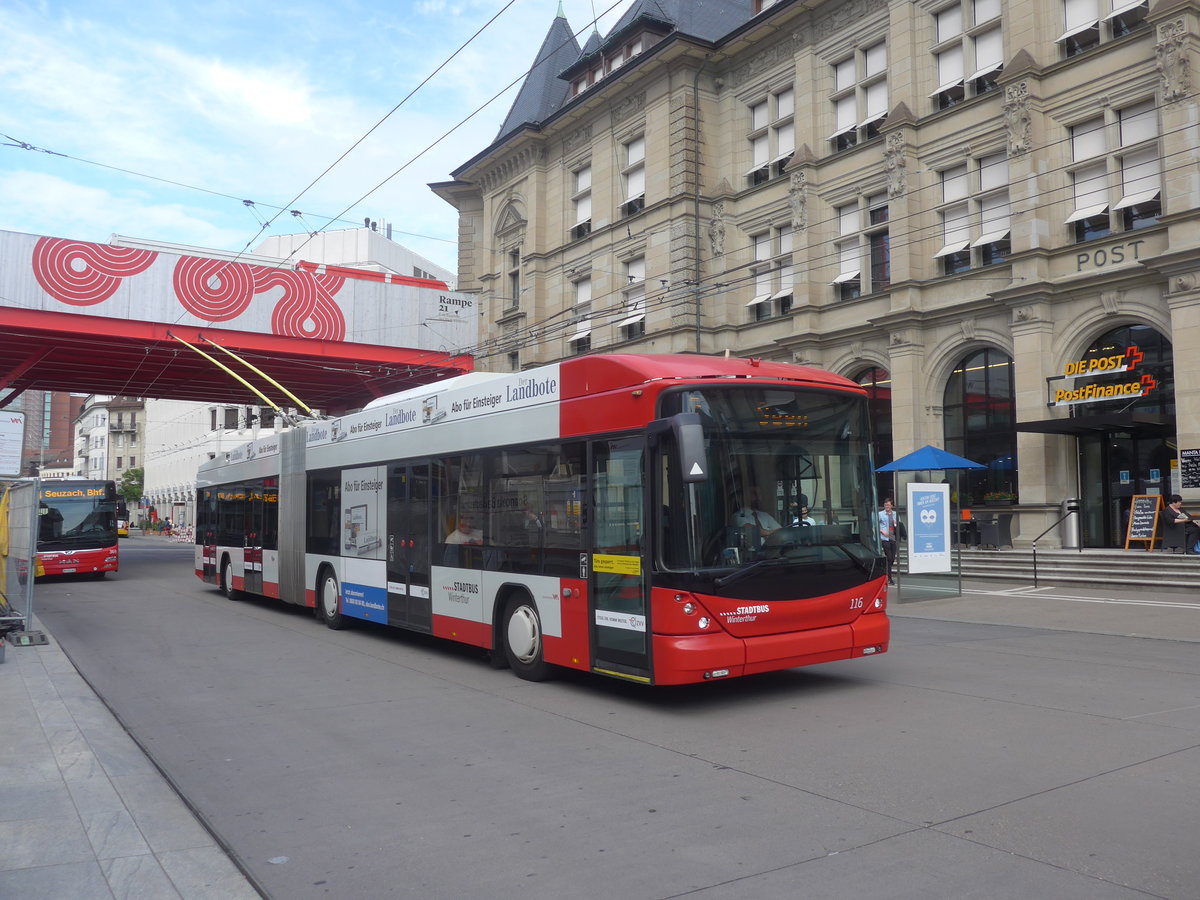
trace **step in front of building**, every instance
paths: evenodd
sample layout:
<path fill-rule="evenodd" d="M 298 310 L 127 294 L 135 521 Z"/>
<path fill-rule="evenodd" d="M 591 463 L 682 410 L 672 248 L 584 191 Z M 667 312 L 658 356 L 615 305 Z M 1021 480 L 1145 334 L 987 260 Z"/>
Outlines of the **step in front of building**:
<path fill-rule="evenodd" d="M 1054 550 L 1034 552 L 1030 549 L 1004 549 L 1000 550 L 970 550 L 955 554 L 960 563 L 962 578 L 1030 583 L 1036 581 L 1040 583 L 1093 584 L 1101 583 L 1189 588 L 1200 588 L 1200 555 L 1141 550 Z"/>

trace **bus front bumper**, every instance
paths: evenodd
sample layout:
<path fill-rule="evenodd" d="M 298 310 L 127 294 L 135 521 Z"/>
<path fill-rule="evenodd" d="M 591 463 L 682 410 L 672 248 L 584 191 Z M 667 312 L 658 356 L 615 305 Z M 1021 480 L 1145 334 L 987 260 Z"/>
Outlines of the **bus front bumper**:
<path fill-rule="evenodd" d="M 890 622 L 885 614 L 867 614 L 850 624 L 784 634 L 739 638 L 724 632 L 701 635 L 653 635 L 654 684 L 686 684 L 781 670 L 883 653 L 887 651 L 890 638 Z"/>

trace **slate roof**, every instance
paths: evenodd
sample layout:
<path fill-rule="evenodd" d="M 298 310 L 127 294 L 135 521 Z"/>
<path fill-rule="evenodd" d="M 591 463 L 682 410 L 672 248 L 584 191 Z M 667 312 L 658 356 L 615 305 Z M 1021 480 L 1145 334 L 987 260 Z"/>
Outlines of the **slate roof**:
<path fill-rule="evenodd" d="M 753 0 L 637 0 L 604 38 L 594 30 L 581 50 L 570 26 L 560 8 L 525 80 L 497 135 L 497 141 L 525 125 L 537 125 L 556 113 L 569 99 L 570 81 L 560 76 L 583 60 L 604 52 L 647 27 L 660 33 L 672 31 L 707 42 L 715 42 L 753 18 Z"/>
<path fill-rule="evenodd" d="M 568 97 L 570 84 L 557 76 L 580 57 L 581 49 L 560 7 L 559 15 L 555 18 L 513 103 L 501 127 L 497 140 L 527 123 L 542 122 L 560 108 Z"/>

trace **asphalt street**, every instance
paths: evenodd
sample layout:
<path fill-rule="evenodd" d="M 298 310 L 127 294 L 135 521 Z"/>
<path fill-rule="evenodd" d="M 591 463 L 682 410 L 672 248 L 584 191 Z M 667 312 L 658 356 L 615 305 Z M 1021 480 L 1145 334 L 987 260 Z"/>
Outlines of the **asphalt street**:
<path fill-rule="evenodd" d="M 263 600 L 229 601 L 191 575 L 190 547 L 135 537 L 123 549 L 123 572 L 103 582 L 62 582 L 38 587 L 37 614 L 78 668 L 261 891 L 269 897 L 704 898 L 843 897 L 1131 898 L 1200 896 L 1200 646 L 1200 606 L 1187 594 L 1029 589 L 1025 586 L 970 585 L 966 596 L 894 604 L 892 649 L 884 656 L 683 689 L 648 689 L 574 673 L 537 685 L 490 668 L 478 651 L 370 626 L 332 633 L 302 610 Z"/>

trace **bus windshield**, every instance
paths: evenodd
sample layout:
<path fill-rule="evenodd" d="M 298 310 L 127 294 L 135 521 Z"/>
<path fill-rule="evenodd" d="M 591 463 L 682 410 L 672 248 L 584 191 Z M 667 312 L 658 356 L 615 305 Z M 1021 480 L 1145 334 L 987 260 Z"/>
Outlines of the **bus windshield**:
<path fill-rule="evenodd" d="M 660 565 L 667 570 L 725 570 L 717 583 L 740 577 L 739 570 L 758 570 L 776 565 L 841 562 L 868 574 L 880 551 L 876 529 L 871 526 L 875 503 L 870 438 L 866 401 L 854 395 L 818 390 L 729 386 L 682 391 L 664 396 L 662 414 L 699 413 L 709 476 L 703 481 L 687 483 L 678 471 L 674 454 L 665 448 L 660 455 Z"/>
<path fill-rule="evenodd" d="M 38 549 L 99 547 L 115 544 L 117 540 L 116 504 L 113 498 L 83 497 L 61 497 L 53 499 L 43 499 L 40 504 L 39 512 Z"/>

